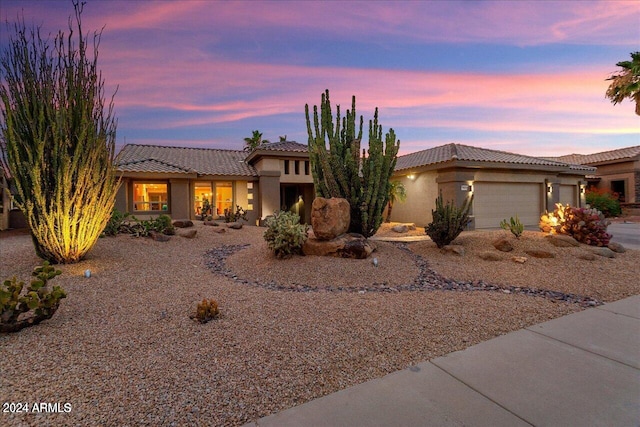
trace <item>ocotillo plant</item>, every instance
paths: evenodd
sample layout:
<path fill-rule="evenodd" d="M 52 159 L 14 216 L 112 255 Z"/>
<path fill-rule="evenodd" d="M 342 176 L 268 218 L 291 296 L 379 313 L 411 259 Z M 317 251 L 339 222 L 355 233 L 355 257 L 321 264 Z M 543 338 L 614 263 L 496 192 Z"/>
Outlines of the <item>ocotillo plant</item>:
<path fill-rule="evenodd" d="M 336 119 L 334 124 L 328 89 L 321 97 L 320 118 L 318 114 L 318 106 L 313 107 L 313 128 L 311 123 L 308 103 L 305 107 L 305 111 L 308 134 L 310 160 L 316 195 L 322 197 L 340 197 L 348 200 L 351 207 L 351 222 L 349 231 L 359 233 L 367 237 L 374 235 L 380 226 L 389 195 L 389 180 L 395 167 L 400 142 L 391 128 L 382 140 L 382 127 L 378 122 L 378 108 L 375 109 L 374 119 L 369 121 L 369 137 L 368 150 L 361 149 L 363 117 L 359 118 L 359 126 L 356 130 L 356 113 L 355 96 L 352 97 L 352 107 L 341 121 L 340 106 L 336 106 Z"/>
<path fill-rule="evenodd" d="M 87 53 L 88 39 L 82 32 L 81 23 L 82 3 L 74 1 L 76 26 L 69 20 L 69 36 L 59 31 L 52 44 L 40 37 L 39 28 L 28 30 L 23 21 L 15 24 L 15 36 L 11 37 L 0 59 L 0 92 L 2 119 L 0 126 L 2 161 L 11 173 L 16 189 L 14 201 L 24 214 L 30 230 L 37 255 L 54 263 L 70 263 L 79 261 L 94 245 L 111 216 L 119 183 L 114 165 L 116 121 L 113 115 L 113 102 L 105 107 L 104 84 L 97 62 L 100 33 L 94 33 L 92 56 Z M 78 34 L 78 43 L 74 43 L 74 29 Z"/>

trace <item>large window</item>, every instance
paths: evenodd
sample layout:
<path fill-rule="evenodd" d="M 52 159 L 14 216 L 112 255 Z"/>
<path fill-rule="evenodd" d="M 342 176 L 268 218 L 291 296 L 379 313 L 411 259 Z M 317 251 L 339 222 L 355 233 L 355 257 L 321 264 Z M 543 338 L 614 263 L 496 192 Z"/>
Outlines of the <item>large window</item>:
<path fill-rule="evenodd" d="M 203 214 L 210 215 L 214 212 L 212 210 L 214 207 L 215 203 L 212 197 L 212 187 L 210 182 L 195 182 L 195 197 L 194 206 L 195 214 L 199 216 Z M 203 207 L 208 204 L 209 208 L 204 213 Z"/>
<path fill-rule="evenodd" d="M 155 211 L 164 212 L 168 211 L 168 185 L 164 183 L 138 182 L 134 182 L 133 187 L 133 197 L 134 211 Z"/>
<path fill-rule="evenodd" d="M 223 216 L 226 208 L 235 212 L 235 207 L 233 204 L 233 187 L 232 182 L 215 182 L 216 196 L 216 204 L 215 202 L 216 213 Z"/>

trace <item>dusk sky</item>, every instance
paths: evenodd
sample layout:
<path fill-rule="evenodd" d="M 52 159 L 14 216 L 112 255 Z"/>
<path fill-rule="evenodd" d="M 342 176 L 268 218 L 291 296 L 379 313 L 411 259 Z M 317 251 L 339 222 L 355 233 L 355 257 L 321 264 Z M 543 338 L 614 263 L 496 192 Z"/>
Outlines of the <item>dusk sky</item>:
<path fill-rule="evenodd" d="M 340 104 L 343 112 L 350 107 L 352 94 L 356 96 L 358 114 L 369 120 L 377 105 L 384 133 L 392 126 L 401 142 L 400 155 L 452 142 L 537 156 L 590 153 L 640 144 L 640 119 L 630 101 L 614 106 L 605 96 L 609 77 L 619 61 L 630 60 L 630 52 L 640 50 L 640 1 L 436 1 L 386 2 L 378 1 L 324 2 L 134 1 L 88 0 L 83 13 L 84 32 L 104 28 L 98 61 L 110 95 L 119 86 L 114 102 L 118 122 L 117 145 L 128 143 L 239 149 L 255 129 L 272 142 L 285 135 L 287 139 L 307 143 L 304 105 L 318 105 L 323 91 L 329 88 L 333 105 Z M 6 48 L 9 34 L 4 21 L 14 22 L 22 12 L 28 26 L 41 24 L 43 35 L 68 29 L 68 18 L 73 12 L 72 1 L 26 1 L 0 0 L 1 48 Z"/>

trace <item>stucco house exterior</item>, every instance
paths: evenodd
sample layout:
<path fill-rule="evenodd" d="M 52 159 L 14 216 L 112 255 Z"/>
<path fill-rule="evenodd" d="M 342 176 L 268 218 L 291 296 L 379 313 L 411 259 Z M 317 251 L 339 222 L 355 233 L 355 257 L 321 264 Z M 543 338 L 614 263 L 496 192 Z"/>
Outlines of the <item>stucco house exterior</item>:
<path fill-rule="evenodd" d="M 201 211 L 203 198 L 207 198 L 213 207 L 212 215 L 223 215 L 225 209 L 235 209 L 236 204 L 247 210 L 250 223 L 255 223 L 279 209 L 291 209 L 299 213 L 304 222 L 310 222 L 309 206 L 315 196 L 306 145 L 290 141 L 264 144 L 249 154 L 243 151 L 127 144 L 118 155 L 117 166 L 124 178 L 117 199 L 117 208 L 143 218 L 166 213 L 175 218 L 197 218 Z M 472 228 L 496 228 L 502 219 L 517 215 L 525 225 L 536 226 L 541 214 L 558 202 L 580 205 L 584 204 L 585 175 L 594 173 L 596 168 L 458 144 L 448 144 L 399 157 L 393 179 L 401 181 L 407 190 L 408 202 L 394 205 L 392 220 L 424 225 L 430 222 L 437 195 L 440 190 L 446 200 L 455 199 L 458 204 L 474 193 Z"/>
<path fill-rule="evenodd" d="M 597 168 L 594 174 L 587 176 L 588 186 L 594 186 L 601 189 L 606 189 L 618 194 L 619 200 L 623 206 L 640 204 L 640 145 L 586 155 L 578 154 L 571 154 L 553 158 L 549 158 L 557 161 L 590 166 Z"/>
<path fill-rule="evenodd" d="M 208 213 L 215 217 L 223 216 L 226 209 L 234 210 L 240 205 L 247 213 L 249 222 L 253 224 L 280 209 L 293 209 L 309 222 L 311 211 L 304 206 L 311 203 L 314 196 L 312 175 L 310 169 L 307 146 L 291 141 L 282 141 L 262 145 L 250 153 L 244 151 L 128 144 L 118 154 L 116 162 L 118 171 L 122 173 L 122 182 L 117 195 L 116 206 L 119 210 L 131 213 L 139 218 L 147 218 L 165 213 L 174 218 L 185 218 L 196 219 L 202 212 L 204 199 L 208 199 L 211 209 Z"/>
<path fill-rule="evenodd" d="M 541 214 L 547 210 L 552 211 L 558 202 L 575 206 L 585 205 L 584 192 L 586 185 L 586 175 L 596 171 L 593 167 L 569 164 L 562 162 L 459 144 L 447 144 L 398 157 L 393 179 L 402 182 L 407 192 L 407 202 L 394 204 L 392 221 L 413 222 L 419 225 L 428 224 L 432 219 L 431 211 L 435 208 L 435 200 L 441 191 L 445 200 L 455 200 L 458 205 L 473 194 L 470 229 L 497 228 L 502 220 L 517 216 L 525 226 L 537 226 Z"/>

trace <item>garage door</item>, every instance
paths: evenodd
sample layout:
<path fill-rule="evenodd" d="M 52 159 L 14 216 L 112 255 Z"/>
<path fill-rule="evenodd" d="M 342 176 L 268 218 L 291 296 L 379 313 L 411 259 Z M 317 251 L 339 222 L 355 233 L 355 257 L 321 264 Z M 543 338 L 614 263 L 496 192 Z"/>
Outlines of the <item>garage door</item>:
<path fill-rule="evenodd" d="M 564 205 L 568 204 L 571 206 L 577 206 L 577 187 L 574 185 L 559 185 L 559 202 Z"/>
<path fill-rule="evenodd" d="M 520 221 L 526 226 L 534 226 L 538 225 L 542 209 L 542 184 L 520 183 L 480 183 L 476 182 L 473 186 L 474 196 L 474 204 L 473 209 L 476 228 L 497 228 L 503 219 L 508 219 L 517 214 Z"/>

